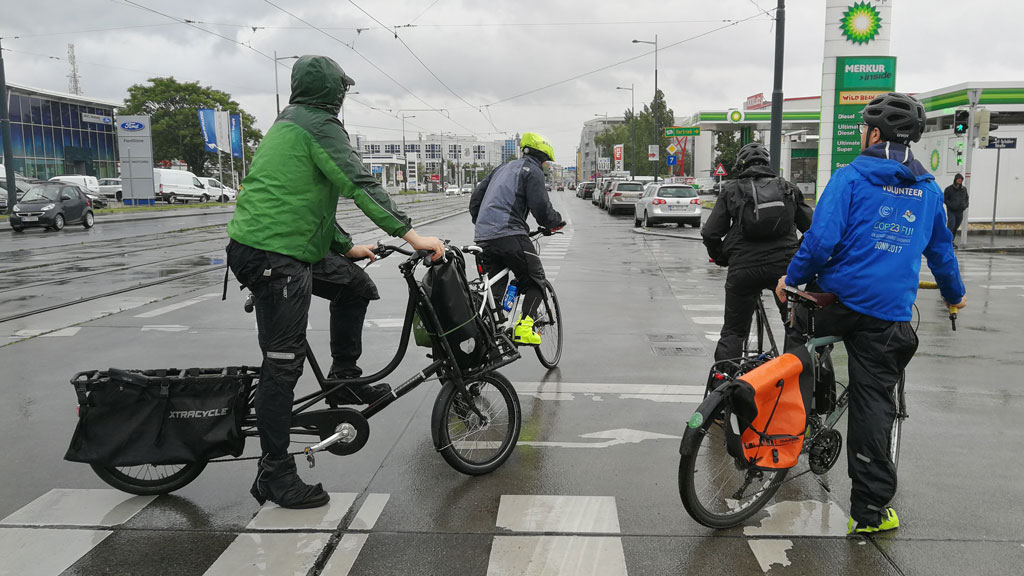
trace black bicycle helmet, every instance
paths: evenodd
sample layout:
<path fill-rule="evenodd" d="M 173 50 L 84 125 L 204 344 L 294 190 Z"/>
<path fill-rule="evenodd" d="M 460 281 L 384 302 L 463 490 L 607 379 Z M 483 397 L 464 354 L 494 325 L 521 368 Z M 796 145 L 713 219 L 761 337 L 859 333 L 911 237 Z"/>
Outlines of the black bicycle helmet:
<path fill-rule="evenodd" d="M 925 111 L 921 102 L 908 94 L 892 92 L 880 95 L 873 99 L 864 109 L 861 114 L 864 122 L 871 128 L 879 128 L 883 140 L 906 144 L 920 140 L 925 123 Z"/>
<path fill-rule="evenodd" d="M 769 151 L 759 142 L 753 142 L 743 146 L 738 152 L 736 158 L 736 166 L 737 170 L 742 171 L 756 164 L 769 165 L 771 160 Z"/>

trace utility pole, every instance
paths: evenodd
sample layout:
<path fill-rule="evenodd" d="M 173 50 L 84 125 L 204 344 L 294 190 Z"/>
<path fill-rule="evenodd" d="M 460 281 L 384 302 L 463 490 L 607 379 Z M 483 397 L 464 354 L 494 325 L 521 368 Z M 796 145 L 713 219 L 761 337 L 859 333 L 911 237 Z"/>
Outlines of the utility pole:
<path fill-rule="evenodd" d="M 617 87 L 618 90 L 629 90 L 631 93 L 631 114 L 632 118 L 630 124 L 632 145 L 631 143 L 632 153 L 631 180 L 635 180 L 636 166 L 635 126 L 636 122 L 634 83 L 629 88 L 621 87 Z"/>
<path fill-rule="evenodd" d="M 2 143 L 8 199 L 7 211 L 9 215 L 17 202 L 16 185 L 9 113 L 8 108 L 8 99 L 2 50 L 0 45 L 0 136 Z"/>
<path fill-rule="evenodd" d="M 776 32 L 775 47 L 774 80 L 770 125 L 770 159 L 771 167 L 776 174 L 780 174 L 782 128 L 783 103 L 783 92 L 782 88 L 785 32 L 785 0 L 778 0 L 776 15 Z"/>
<path fill-rule="evenodd" d="M 405 193 L 408 193 L 408 163 L 406 147 L 405 120 L 408 118 L 415 118 L 414 114 L 408 116 L 403 113 L 402 116 L 402 157 L 405 165 L 403 175 L 403 188 Z"/>
<path fill-rule="evenodd" d="M 69 83 L 69 93 L 77 95 L 81 95 L 82 93 L 80 82 L 80 78 L 76 61 L 75 52 L 73 43 L 69 44 L 67 53 L 68 57 L 68 62 L 72 72 L 68 75 Z"/>
<path fill-rule="evenodd" d="M 660 157 L 660 141 L 661 133 L 660 118 L 658 112 L 658 104 L 657 100 L 658 94 L 658 37 L 656 34 L 654 41 L 632 40 L 632 43 L 639 44 L 651 44 L 655 46 L 654 93 L 654 100 L 652 104 L 652 112 L 654 116 L 654 144 L 658 146 Z M 654 181 L 658 182 L 658 176 L 660 165 L 656 160 L 653 168 L 654 176 Z"/>
<path fill-rule="evenodd" d="M 976 109 L 983 89 L 968 89 L 969 111 L 966 151 L 964 181 L 964 185 L 969 192 L 971 179 L 973 151 L 974 147 L 974 139 L 976 135 L 975 124 Z M 969 206 L 964 212 L 964 216 L 961 230 L 960 247 L 966 247 L 967 243 L 969 222 Z"/>

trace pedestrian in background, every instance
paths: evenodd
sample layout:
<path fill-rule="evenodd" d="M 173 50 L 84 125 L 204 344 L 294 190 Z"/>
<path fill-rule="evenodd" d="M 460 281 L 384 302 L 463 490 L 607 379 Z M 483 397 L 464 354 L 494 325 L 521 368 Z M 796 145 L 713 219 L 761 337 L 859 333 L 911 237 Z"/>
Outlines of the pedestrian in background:
<path fill-rule="evenodd" d="M 954 182 L 944 190 L 944 202 L 947 213 L 947 226 L 953 236 L 953 241 L 955 247 L 956 245 L 956 235 L 963 221 L 963 215 L 969 204 L 969 197 L 968 190 L 963 185 L 964 178 L 961 174 L 957 174 L 954 178 Z"/>

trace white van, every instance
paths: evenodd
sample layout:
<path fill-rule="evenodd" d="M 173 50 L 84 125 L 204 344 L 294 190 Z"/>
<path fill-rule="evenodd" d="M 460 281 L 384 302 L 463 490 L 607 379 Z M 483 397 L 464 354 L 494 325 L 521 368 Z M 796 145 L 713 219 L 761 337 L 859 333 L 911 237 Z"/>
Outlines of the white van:
<path fill-rule="evenodd" d="M 203 202 L 208 201 L 211 196 L 206 187 L 194 174 L 189 171 L 154 168 L 154 188 L 156 197 L 168 203 L 185 202 L 192 200 Z"/>
<path fill-rule="evenodd" d="M 50 181 L 58 181 L 77 185 L 84 190 L 100 195 L 100 189 L 98 180 L 95 176 L 91 176 L 72 174 L 67 174 L 51 178 Z"/>
<path fill-rule="evenodd" d="M 199 177 L 200 181 L 206 186 L 206 191 L 210 198 L 222 203 L 236 200 L 236 191 L 220 182 L 216 179 L 211 177 Z"/>

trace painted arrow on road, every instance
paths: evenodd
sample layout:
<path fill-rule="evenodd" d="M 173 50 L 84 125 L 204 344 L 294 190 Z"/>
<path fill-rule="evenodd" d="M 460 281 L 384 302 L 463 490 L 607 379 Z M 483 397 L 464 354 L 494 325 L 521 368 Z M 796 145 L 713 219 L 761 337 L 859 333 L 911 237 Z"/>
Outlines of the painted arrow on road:
<path fill-rule="evenodd" d="M 663 439 L 680 440 L 681 436 L 668 435 L 659 433 L 627 429 L 617 429 L 605 431 L 588 433 L 579 436 L 580 438 L 607 439 L 603 442 L 556 442 L 522 441 L 518 442 L 519 445 L 538 447 L 584 448 L 607 448 L 613 446 L 625 444 L 636 444 L 648 440 L 658 440 Z"/>

